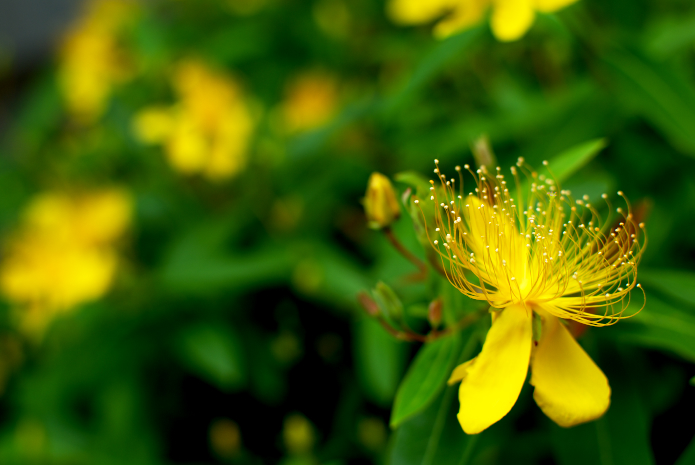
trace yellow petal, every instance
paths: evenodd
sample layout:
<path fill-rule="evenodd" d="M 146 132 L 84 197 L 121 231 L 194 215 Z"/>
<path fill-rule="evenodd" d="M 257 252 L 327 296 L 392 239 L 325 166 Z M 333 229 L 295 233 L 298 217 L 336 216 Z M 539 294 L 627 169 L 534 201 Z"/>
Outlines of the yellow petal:
<path fill-rule="evenodd" d="M 474 358 L 457 366 L 453 371 L 447 383 L 448 385 L 452 385 L 463 380 L 466 376 L 469 370 L 477 358 Z"/>
<path fill-rule="evenodd" d="M 491 20 L 491 27 L 494 34 L 499 41 L 513 41 L 522 37 L 531 26 L 533 22 L 535 15 L 533 0 L 495 0 Z"/>
<path fill-rule="evenodd" d="M 387 13 L 391 20 L 397 23 L 408 25 L 426 23 L 440 17 L 448 11 L 452 9 L 457 0 L 391 0 L 387 6 Z"/>
<path fill-rule="evenodd" d="M 491 0 L 465 0 L 459 2 L 455 10 L 447 17 L 436 25 L 433 33 L 439 38 L 445 38 L 457 32 L 461 31 L 470 27 L 481 21 Z"/>
<path fill-rule="evenodd" d="M 556 11 L 567 6 L 576 2 L 578 0 L 535 0 L 536 5 L 536 9 L 541 12 L 547 13 Z"/>
<path fill-rule="evenodd" d="M 457 418 L 466 434 L 477 434 L 504 417 L 512 408 L 518 397 L 527 374 L 532 344 L 532 312 L 517 305 L 513 305 L 501 311 L 488 333 L 484 346 L 475 363 L 470 366 L 459 391 L 460 410 Z"/>
<path fill-rule="evenodd" d="M 543 318 L 542 335 L 533 358 L 531 384 L 535 386 L 534 399 L 545 414 L 560 426 L 568 427 L 596 419 L 606 411 L 610 403 L 610 389 L 607 378 L 571 335 L 558 318 L 542 310 L 538 312 Z"/>

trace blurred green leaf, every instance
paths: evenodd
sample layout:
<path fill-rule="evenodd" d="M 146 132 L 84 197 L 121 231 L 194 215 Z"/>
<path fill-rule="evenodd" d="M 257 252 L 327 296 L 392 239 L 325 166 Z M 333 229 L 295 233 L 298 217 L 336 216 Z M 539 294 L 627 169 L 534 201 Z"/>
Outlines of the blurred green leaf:
<path fill-rule="evenodd" d="M 557 179 L 561 183 L 569 178 L 573 174 L 583 167 L 601 151 L 607 144 L 606 140 L 602 138 L 589 141 L 572 147 L 549 160 L 549 167 Z"/>
<path fill-rule="evenodd" d="M 644 46 L 647 52 L 656 57 L 668 57 L 678 51 L 686 50 L 695 44 L 695 15 L 691 14 L 689 15 L 681 15 L 676 17 L 658 18 L 652 26 L 648 28 L 647 33 L 643 35 L 645 42 Z"/>
<path fill-rule="evenodd" d="M 695 313 L 676 308 L 660 300 L 652 295 L 649 295 L 644 309 L 637 315 L 602 330 L 598 334 L 602 336 L 643 346 L 672 352 L 688 360 L 695 361 Z"/>
<path fill-rule="evenodd" d="M 294 261 L 289 249 L 279 245 L 275 247 L 271 245 L 249 253 L 236 254 L 226 251 L 225 243 L 232 235 L 233 228 L 238 225 L 225 218 L 198 226 L 183 234 L 175 241 L 160 270 L 160 277 L 164 286 L 172 292 L 204 295 L 224 290 L 241 289 L 256 285 L 266 285 L 274 281 L 279 281 L 288 276 Z"/>
<path fill-rule="evenodd" d="M 695 305 L 695 273 L 683 270 L 667 269 L 640 269 L 638 277 L 640 281 L 643 281 L 649 285 L 653 286 L 661 292 L 691 305 Z"/>
<path fill-rule="evenodd" d="M 692 465 L 695 461 L 695 439 L 693 439 L 685 450 L 678 459 L 674 465 Z"/>
<path fill-rule="evenodd" d="M 610 54 L 605 57 L 605 62 L 613 83 L 613 89 L 624 103 L 641 114 L 653 124 L 679 149 L 690 156 L 695 156 L 695 138 L 693 138 L 693 127 L 695 127 L 695 91 L 690 81 L 685 77 L 679 75 L 669 66 L 662 63 L 658 63 L 624 50 Z"/>
<path fill-rule="evenodd" d="M 185 328 L 179 335 L 176 342 L 178 351 L 183 361 L 200 376 L 221 389 L 225 390 L 236 389 L 243 385 L 246 379 L 246 368 L 244 362 L 243 350 L 239 338 L 229 327 L 225 326 L 205 323 Z"/>
<path fill-rule="evenodd" d="M 445 386 L 448 378 L 451 373 L 460 354 L 461 346 L 461 340 L 459 334 L 437 340 L 422 346 L 410 367 L 396 394 L 390 422 L 392 428 L 396 428 L 404 421 L 426 408 Z"/>
<path fill-rule="evenodd" d="M 649 418 L 644 404 L 635 385 L 636 381 L 630 373 L 630 363 L 628 356 L 611 349 L 611 358 L 617 358 L 609 368 L 604 368 L 612 387 L 611 405 L 605 415 L 598 420 L 566 429 L 553 424 L 551 426 L 551 437 L 559 465 L 584 465 L 588 464 L 605 465 L 651 465 L 655 464 L 649 441 Z"/>
<path fill-rule="evenodd" d="M 388 116 L 392 115 L 404 106 L 431 80 L 448 64 L 455 59 L 461 59 L 465 50 L 475 43 L 475 40 L 483 28 L 477 27 L 450 37 L 434 45 L 413 70 L 383 103 L 383 113 Z"/>
<path fill-rule="evenodd" d="M 420 196 L 425 196 L 429 191 L 430 185 L 429 179 L 420 173 L 413 171 L 404 171 L 394 175 L 394 180 L 405 184 L 416 189 L 416 193 Z"/>
<path fill-rule="evenodd" d="M 381 405 L 386 406 L 392 401 L 402 374 L 407 345 L 403 342 L 397 340 L 389 334 L 375 320 L 368 318 L 362 318 L 354 323 L 355 353 L 355 360 L 358 378 L 370 399 Z"/>

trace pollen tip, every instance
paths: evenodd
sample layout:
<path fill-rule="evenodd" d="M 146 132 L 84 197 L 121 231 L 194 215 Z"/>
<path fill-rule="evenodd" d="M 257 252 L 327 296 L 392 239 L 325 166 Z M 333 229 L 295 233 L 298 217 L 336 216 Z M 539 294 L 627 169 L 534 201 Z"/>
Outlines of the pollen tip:
<path fill-rule="evenodd" d="M 416 204 L 419 204 L 419 200 L 414 200 L 415 205 Z"/>
<path fill-rule="evenodd" d="M 434 159 L 434 163 L 437 164 L 439 163 L 439 160 L 438 159 Z"/>
<path fill-rule="evenodd" d="M 456 167 L 455 165 L 455 170 L 458 171 L 462 170 L 461 169 L 461 167 L 457 165 Z"/>
<path fill-rule="evenodd" d="M 465 164 L 464 167 L 465 169 L 469 169 L 469 165 L 467 164 Z"/>
<path fill-rule="evenodd" d="M 549 161 L 545 160 L 541 163 L 545 166 L 548 166 L 548 162 Z"/>

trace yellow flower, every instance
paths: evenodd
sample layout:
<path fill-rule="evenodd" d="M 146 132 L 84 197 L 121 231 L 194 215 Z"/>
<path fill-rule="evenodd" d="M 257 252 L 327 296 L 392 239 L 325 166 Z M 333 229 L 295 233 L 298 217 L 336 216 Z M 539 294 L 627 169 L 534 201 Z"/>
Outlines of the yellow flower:
<path fill-rule="evenodd" d="M 90 123 L 100 117 L 106 108 L 113 87 L 126 79 L 130 74 L 130 69 L 127 63 L 126 55 L 118 43 L 118 34 L 128 20 L 132 17 L 135 10 L 132 2 L 111 0 L 98 0 L 88 4 L 86 13 L 66 35 L 59 53 L 58 82 L 69 111 L 82 122 Z"/>
<path fill-rule="evenodd" d="M 365 197 L 363 201 L 366 215 L 370 226 L 375 229 L 380 229 L 391 225 L 400 215 L 400 209 L 395 192 L 388 178 L 377 172 L 373 172 L 369 179 Z"/>
<path fill-rule="evenodd" d="M 335 112 L 338 98 L 337 83 L 333 77 L 323 72 L 307 72 L 297 77 L 287 86 L 285 99 L 281 105 L 281 114 L 285 128 L 290 132 L 304 131 L 318 127 L 328 122 Z"/>
<path fill-rule="evenodd" d="M 118 260 L 114 242 L 121 237 L 129 225 L 132 207 L 130 197 L 123 191 L 116 189 L 106 189 L 76 196 L 57 192 L 41 194 L 31 201 L 26 210 L 19 230 L 8 243 L 5 258 L 0 269 L 0 287 L 7 298 L 18 307 L 21 313 L 21 324 L 26 331 L 39 335 L 55 315 L 102 296 L 110 287 L 114 277 Z"/>
<path fill-rule="evenodd" d="M 636 283 L 637 266 L 646 243 L 645 225 L 636 223 L 629 206 L 617 209 L 619 219 L 615 224 L 607 218 L 603 220 L 587 196 L 575 201 L 569 191 L 562 190 L 554 178 L 531 172 L 521 158 L 512 171 L 516 187 L 509 186 L 499 169 L 492 175 L 483 167 L 475 173 L 465 166 L 475 177 L 474 191 L 465 196 L 460 166 L 456 167 L 460 180 L 448 179 L 436 168 L 442 188 L 431 187 L 431 198 L 435 203 L 436 238 L 432 244 L 440 256 L 449 280 L 460 292 L 473 299 L 488 301 L 492 308 L 493 322 L 480 355 L 457 367 L 451 376 L 450 383 L 461 381 L 459 422 L 467 434 L 479 433 L 499 420 L 510 411 L 520 393 L 530 364 L 532 374 L 530 382 L 535 387 L 534 398 L 544 413 L 559 425 L 566 427 L 599 418 L 610 404 L 610 389 L 606 377 L 571 335 L 562 320 L 573 320 L 587 325 L 605 326 L 632 315 L 625 313 L 631 290 L 641 286 Z M 534 346 L 534 319 L 540 323 L 540 335 L 536 334 L 538 345 Z M 519 170 L 531 179 L 520 181 Z"/>
<path fill-rule="evenodd" d="M 210 69 L 204 64 L 195 60 L 184 60 L 177 65 L 172 77 L 172 84 L 178 97 L 177 103 L 170 107 L 155 106 L 144 109 L 136 115 L 133 124 L 136 135 L 144 144 L 163 144 L 168 161 L 176 170 L 185 174 L 201 174 L 213 180 L 229 178 L 239 173 L 246 166 L 250 141 L 255 124 L 249 106 L 243 97 L 240 87 L 234 80 Z"/>
<path fill-rule="evenodd" d="M 575 2 L 577 0 L 432 0 L 428 1 L 416 0 L 391 0 L 387 7 L 388 13 L 394 22 L 407 25 L 428 23 L 438 19 L 434 32 L 436 36 L 443 38 L 473 26 L 483 20 L 488 9 L 492 10 L 490 20 L 492 32 L 501 41 L 511 41 L 516 40 L 523 36 L 533 23 L 536 12 L 550 13 L 558 10 Z"/>

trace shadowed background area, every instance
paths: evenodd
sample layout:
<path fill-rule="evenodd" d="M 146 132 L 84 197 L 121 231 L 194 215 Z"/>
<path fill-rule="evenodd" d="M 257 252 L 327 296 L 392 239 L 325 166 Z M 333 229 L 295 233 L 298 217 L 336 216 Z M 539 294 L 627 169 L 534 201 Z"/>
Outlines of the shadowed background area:
<path fill-rule="evenodd" d="M 535 11 L 523 29 L 497 24 L 493 4 L 463 28 L 446 29 L 452 5 L 428 13 L 406 0 L 266 0 L 32 1 L 4 0 L 0 12 L 0 463 L 107 464 L 228 463 L 447 465 L 482 464 L 634 465 L 694 463 L 695 287 L 695 11 L 691 0 L 582 0 Z M 624 191 L 650 238 L 637 275 L 648 297 L 641 314 L 606 328 L 571 329 L 611 382 L 612 396 L 609 412 L 597 421 L 567 429 L 556 426 L 537 409 L 528 381 L 510 414 L 479 435 L 466 436 L 457 422 L 457 386 L 445 385 L 453 365 L 479 352 L 490 318 L 430 343 L 393 336 L 377 321 L 395 317 L 421 335 L 433 328 L 432 302 L 442 303 L 442 312 L 466 317 L 486 310 L 488 304 L 463 297 L 428 265 L 424 272 L 415 265 L 432 251 L 420 243 L 410 195 L 425 197 L 436 157 L 447 174 L 460 164 L 512 167 L 519 157 L 540 170 L 544 160 L 563 177 L 562 187 L 599 206 L 602 194 Z M 370 176 L 376 170 L 392 180 L 401 217 L 388 216 L 386 231 L 366 219 L 362 203 Z M 633 293 L 632 310 L 642 305 L 641 293 Z"/>

